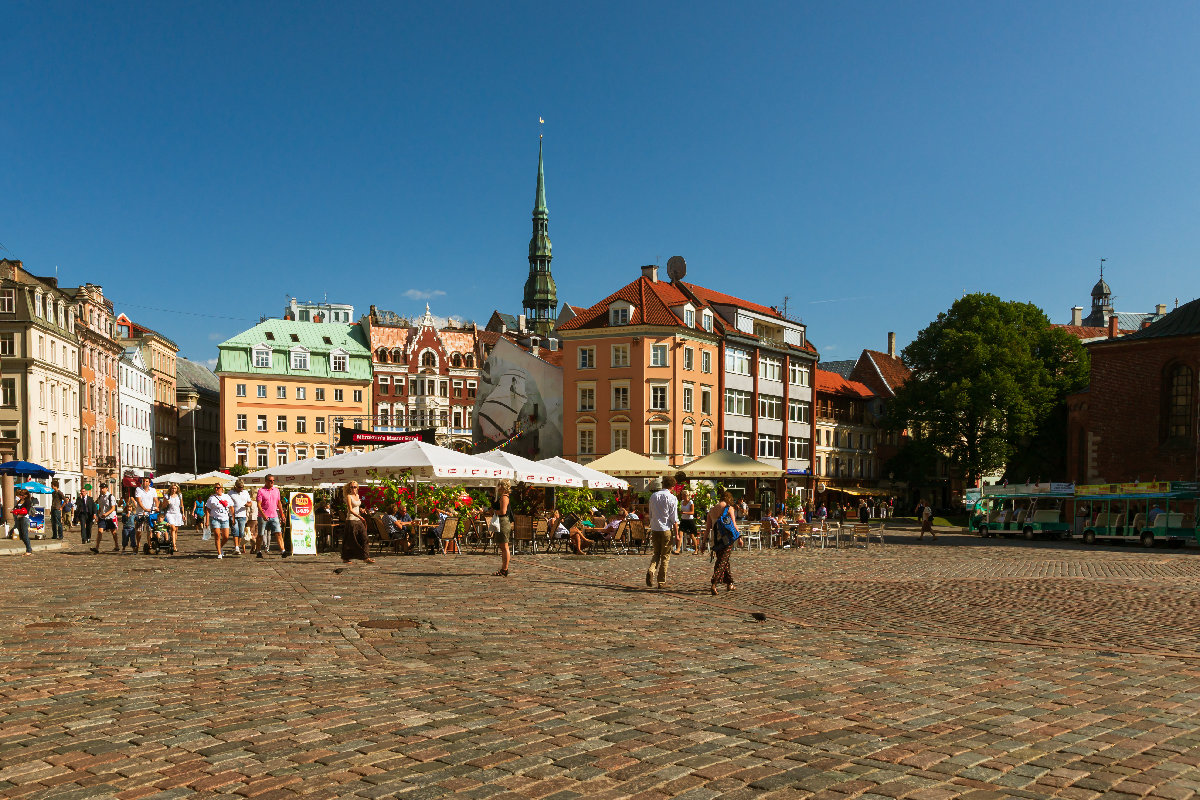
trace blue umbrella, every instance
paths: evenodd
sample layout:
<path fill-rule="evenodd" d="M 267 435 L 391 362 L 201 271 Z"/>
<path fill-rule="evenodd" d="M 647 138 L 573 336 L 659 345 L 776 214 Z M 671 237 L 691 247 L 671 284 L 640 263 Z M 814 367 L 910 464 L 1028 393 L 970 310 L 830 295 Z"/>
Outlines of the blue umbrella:
<path fill-rule="evenodd" d="M 13 488 L 22 489 L 34 494 L 52 494 L 53 490 L 45 485 L 35 481 L 30 481 L 18 484 Z"/>
<path fill-rule="evenodd" d="M 0 474 L 40 477 L 44 478 L 52 476 L 55 472 L 35 463 L 16 460 L 18 461 L 11 461 L 0 464 Z"/>

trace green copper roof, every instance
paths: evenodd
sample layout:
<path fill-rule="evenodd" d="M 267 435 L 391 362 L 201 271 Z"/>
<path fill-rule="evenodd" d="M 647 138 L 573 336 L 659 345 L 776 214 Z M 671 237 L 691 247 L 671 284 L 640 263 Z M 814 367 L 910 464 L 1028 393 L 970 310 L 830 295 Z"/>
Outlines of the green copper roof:
<path fill-rule="evenodd" d="M 356 324 L 322 323 L 269 319 L 220 344 L 216 372 L 297 377 L 319 379 L 372 381 L 371 355 L 361 326 Z M 267 367 L 253 367 L 253 350 L 262 344 L 271 350 L 271 365 Z M 330 354 L 336 350 L 344 351 L 348 357 L 348 372 L 331 372 Z M 293 369 L 291 355 L 293 349 L 308 350 L 308 369 Z"/>
<path fill-rule="evenodd" d="M 542 151 L 542 142 L 539 138 L 539 154 L 537 178 L 534 213 L 535 218 L 548 218 L 548 211 L 545 198 L 544 175 Z"/>
<path fill-rule="evenodd" d="M 545 196 L 543 150 L 542 142 L 539 138 L 539 150 L 537 180 L 533 218 L 533 233 L 529 246 L 529 274 L 524 287 L 523 306 L 533 329 L 544 336 L 550 333 L 557 308 L 556 285 L 551 275 L 552 247 L 548 232 L 548 212 Z"/>

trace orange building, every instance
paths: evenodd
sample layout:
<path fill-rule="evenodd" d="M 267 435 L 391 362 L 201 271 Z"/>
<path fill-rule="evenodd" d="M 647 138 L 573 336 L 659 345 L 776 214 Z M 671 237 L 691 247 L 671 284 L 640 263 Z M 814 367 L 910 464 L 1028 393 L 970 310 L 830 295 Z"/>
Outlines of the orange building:
<path fill-rule="evenodd" d="M 658 281 L 656 266 L 643 267 L 641 277 L 557 327 L 563 346 L 563 456 L 583 464 L 623 447 L 677 467 L 719 448 L 720 360 L 721 321 L 707 305 L 690 297 L 671 283 Z"/>
<path fill-rule="evenodd" d="M 86 284 L 78 288 L 64 290 L 73 294 L 77 303 L 76 331 L 80 342 L 80 370 L 82 385 L 80 401 L 81 429 L 80 445 L 83 482 L 97 489 L 101 483 L 113 488 L 120 479 L 119 466 L 118 384 L 118 364 L 124 348 L 114 340 L 114 313 L 112 301 L 106 298 L 100 285 Z"/>

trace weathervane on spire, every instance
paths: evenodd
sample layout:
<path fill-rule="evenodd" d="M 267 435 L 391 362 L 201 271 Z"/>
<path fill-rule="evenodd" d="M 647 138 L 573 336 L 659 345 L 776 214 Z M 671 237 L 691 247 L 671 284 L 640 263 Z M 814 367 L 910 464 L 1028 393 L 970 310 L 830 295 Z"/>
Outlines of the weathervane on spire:
<path fill-rule="evenodd" d="M 539 115 L 539 126 L 542 126 L 544 125 L 544 119 Z M 539 127 L 539 140 L 543 138 L 542 128 Z"/>
<path fill-rule="evenodd" d="M 1100 258 L 1100 277 L 1102 281 L 1103 279 L 1104 264 L 1107 258 Z"/>

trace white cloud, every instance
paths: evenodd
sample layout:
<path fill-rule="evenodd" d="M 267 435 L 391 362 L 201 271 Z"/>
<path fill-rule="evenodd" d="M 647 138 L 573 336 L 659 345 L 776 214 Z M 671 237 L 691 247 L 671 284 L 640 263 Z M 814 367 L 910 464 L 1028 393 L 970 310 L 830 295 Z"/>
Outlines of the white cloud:
<path fill-rule="evenodd" d="M 204 363 L 210 370 L 214 370 L 217 364 L 217 358 L 209 358 Z"/>
<path fill-rule="evenodd" d="M 446 292 L 439 290 L 424 291 L 415 289 L 409 289 L 402 294 L 407 298 L 415 300 L 429 300 L 433 298 L 446 295 Z"/>
<path fill-rule="evenodd" d="M 223 341 L 226 337 L 221 333 L 216 332 L 208 333 L 208 341 Z"/>

